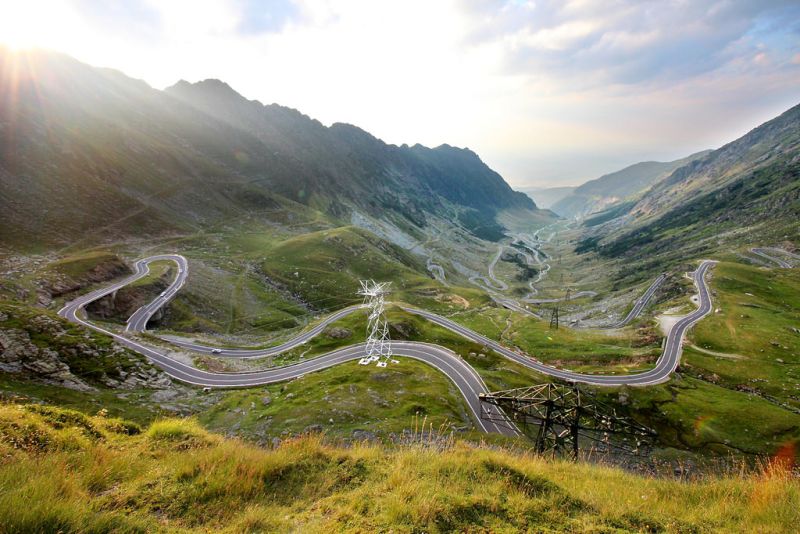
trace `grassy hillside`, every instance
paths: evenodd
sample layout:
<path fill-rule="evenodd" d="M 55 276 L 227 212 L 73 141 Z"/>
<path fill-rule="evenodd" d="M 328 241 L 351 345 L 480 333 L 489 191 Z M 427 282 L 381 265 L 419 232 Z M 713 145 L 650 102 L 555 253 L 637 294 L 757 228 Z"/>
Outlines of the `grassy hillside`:
<path fill-rule="evenodd" d="M 271 278 L 320 308 L 334 308 L 353 303 L 360 279 L 371 279 L 394 282 L 393 290 L 401 291 L 420 284 L 427 284 L 431 281 L 421 258 L 383 240 L 367 231 L 351 226 L 301 235 L 284 241 L 270 250 L 262 266 L 263 271 Z"/>
<path fill-rule="evenodd" d="M 654 457 L 668 459 L 678 455 L 703 463 L 708 456 L 733 454 L 742 459 L 771 454 L 800 441 L 800 416 L 797 412 L 798 391 L 795 354 L 800 354 L 800 338 L 791 330 L 794 319 L 791 313 L 782 319 L 752 317 L 740 318 L 739 308 L 728 305 L 744 297 L 755 303 L 774 294 L 777 303 L 790 301 L 799 271 L 777 272 L 724 263 L 711 281 L 720 312 L 699 323 L 691 335 L 692 344 L 686 347 L 679 372 L 669 383 L 643 388 L 597 388 L 593 390 L 620 411 L 659 431 Z M 644 319 L 614 335 L 590 330 L 548 330 L 545 324 L 496 308 L 489 307 L 451 312 L 455 320 L 510 346 L 517 346 L 547 364 L 588 372 L 627 373 L 640 371 L 652 365 L 660 352 L 660 337 L 654 334 L 653 319 Z M 392 338 L 432 342 L 451 348 L 478 371 L 492 391 L 546 382 L 549 378 L 524 368 L 431 323 L 393 308 L 389 313 Z M 314 356 L 363 339 L 364 315 L 354 314 L 331 325 L 353 333 L 348 337 L 333 339 L 324 335 L 274 360 L 281 363 Z M 756 332 L 762 320 L 769 334 L 749 349 L 735 349 L 753 356 L 720 353 L 709 355 L 694 347 L 720 349 L 727 335 L 723 324 L 749 323 L 747 330 Z M 316 396 L 305 394 L 310 411 L 299 420 L 307 424 L 318 423 L 327 427 L 328 411 L 324 405 L 316 406 Z M 747 297 L 740 288 L 727 286 L 728 269 L 739 270 L 750 282 L 745 290 L 756 297 Z M 375 417 L 393 417 L 394 407 L 379 407 Z M 301 379 L 296 386 L 306 392 L 304 383 L 317 383 L 312 375 Z M 305 401 L 294 399 L 286 405 L 301 412 Z M 358 385 L 359 375 L 343 370 L 350 383 Z M 409 362 L 402 357 L 397 371 L 405 370 Z M 668 305 L 689 304 L 685 296 Z M 252 417 L 265 411 L 257 402 Z M 375 383 L 376 394 L 390 387 Z M 329 371 L 330 376 L 339 375 L 339 371 Z M 331 378 L 319 378 L 330 385 Z"/>
<path fill-rule="evenodd" d="M 302 324 L 308 312 L 299 303 L 287 298 L 287 294 L 266 282 L 264 275 L 255 268 L 253 260 L 233 261 L 222 259 L 192 257 L 187 284 L 170 304 L 157 326 L 162 329 L 187 332 L 205 332 L 224 335 L 235 334 L 249 337 L 269 335 L 274 332 L 296 327 Z"/>
<path fill-rule="evenodd" d="M 312 435 L 284 442 L 274 450 L 260 449 L 207 432 L 190 420 L 161 420 L 146 429 L 124 421 L 41 406 L 0 405 L 0 529 L 4 532 L 89 532 L 100 531 L 133 532 L 381 531 L 408 532 L 492 531 L 669 532 L 791 532 L 800 518 L 800 486 L 779 461 L 755 474 L 734 474 L 691 481 L 644 478 L 612 468 L 540 459 L 522 452 L 471 445 L 445 437 L 430 442 L 420 433 L 409 438 L 410 444 L 392 447 L 364 444 L 343 448 Z"/>
<path fill-rule="evenodd" d="M 800 412 L 800 309 L 800 270 L 768 269 L 723 261 L 715 268 L 714 285 L 716 292 L 716 306 L 719 311 L 701 322 L 695 327 L 692 336 L 693 345 L 685 358 L 687 369 L 727 388 L 757 395 L 788 406 Z"/>
<path fill-rule="evenodd" d="M 751 173 L 745 173 L 736 180 L 718 190 L 695 196 L 683 203 L 672 208 L 660 217 L 634 230 L 629 231 L 599 249 L 601 254 L 612 257 L 635 254 L 670 261 L 688 252 L 693 255 L 748 243 L 773 243 L 785 240 L 800 242 L 800 227 L 796 224 L 800 214 L 800 170 L 791 154 L 779 161 Z"/>
<path fill-rule="evenodd" d="M 349 439 L 368 436 L 389 440 L 424 422 L 436 428 L 458 429 L 460 434 L 479 440 L 481 436 L 467 412 L 461 393 L 446 377 L 431 367 L 403 357 L 401 364 L 393 364 L 383 370 L 362 366 L 355 362 L 345 364 L 287 383 L 226 393 L 221 401 L 198 415 L 198 420 L 205 428 L 222 433 L 230 433 L 261 442 L 298 434 L 310 429 L 325 430 L 329 435 Z"/>
<path fill-rule="evenodd" d="M 599 390 L 607 399 L 642 422 L 659 430 L 659 457 L 678 450 L 698 455 L 731 453 L 742 456 L 769 454 L 800 438 L 800 421 L 795 360 L 800 351 L 800 337 L 793 331 L 800 271 L 757 268 L 723 261 L 712 273 L 711 283 L 718 312 L 702 321 L 692 332 L 693 345 L 686 348 L 679 376 L 667 384 L 646 388 Z M 660 353 L 660 339 L 654 321 L 645 317 L 614 335 L 589 329 L 548 329 L 546 323 L 495 307 L 478 289 L 449 294 L 417 270 L 412 258 L 406 266 L 407 254 L 355 228 L 339 228 L 281 241 L 255 233 L 230 242 L 230 257 L 265 261 L 293 292 L 321 305 L 351 297 L 358 277 L 392 277 L 397 282 L 391 300 L 408 302 L 443 314 L 509 346 L 516 346 L 548 364 L 580 371 L 627 373 L 649 368 Z M 180 406 L 182 413 L 194 413 L 208 427 L 257 439 L 300 431 L 310 425 L 320 425 L 343 438 L 359 427 L 384 436 L 408 427 L 410 414 L 403 407 L 406 402 L 422 406 L 420 413 L 439 414 L 456 426 L 472 426 L 463 415 L 463 400 L 451 398 L 450 384 L 429 369 L 404 360 L 384 381 L 367 380 L 359 366 L 346 366 L 301 378 L 289 384 L 215 396 L 218 411 L 190 398 Z M 236 338 L 214 337 L 213 342 L 230 345 L 238 339 L 254 345 L 269 345 L 291 336 L 314 318 L 282 293 L 268 287 L 251 271 L 244 270 L 238 275 L 210 261 L 210 256 L 191 260 L 190 281 L 168 308 L 169 328 L 194 330 L 201 320 L 210 327 L 206 331 L 224 333 L 223 325 L 235 325 Z M 547 381 L 547 377 L 533 373 L 420 318 L 391 307 L 389 314 L 392 338 L 433 342 L 451 348 L 477 369 L 492 391 Z M 364 339 L 364 314 L 354 314 L 331 325 L 350 334 L 324 335 L 279 357 L 248 363 L 243 369 L 306 359 Z M 53 390 L 39 391 L 9 383 L 7 390 L 86 409 L 92 407 L 91 398 L 67 400 Z M 684 287 L 677 285 L 659 309 L 680 306 L 690 309 Z M 131 407 L 110 405 L 107 396 L 99 393 L 95 398 L 117 414 L 127 414 Z M 330 399 L 348 406 L 341 417 L 332 417 Z M 205 359 L 198 364 L 222 369 L 229 365 Z M 414 376 L 424 376 L 435 392 L 416 383 Z M 310 395 L 314 388 L 323 388 L 330 393 Z M 259 399 L 266 395 L 274 401 L 264 406 Z M 76 365 L 95 361 L 83 358 Z M 140 401 L 148 404 L 148 393 Z"/>
<path fill-rule="evenodd" d="M 63 297 L 74 294 L 95 283 L 101 283 L 122 275 L 132 273 L 131 269 L 119 256 L 112 252 L 104 250 L 88 250 L 80 253 L 61 256 L 57 260 L 47 263 L 42 269 L 26 273 L 17 283 L 23 287 L 36 288 L 47 293 L 49 297 Z"/>

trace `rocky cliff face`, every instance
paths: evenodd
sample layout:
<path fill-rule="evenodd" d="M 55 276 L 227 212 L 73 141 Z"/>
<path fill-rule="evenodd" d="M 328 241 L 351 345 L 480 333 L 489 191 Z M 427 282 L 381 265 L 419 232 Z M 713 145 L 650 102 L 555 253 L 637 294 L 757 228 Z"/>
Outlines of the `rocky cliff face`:
<path fill-rule="evenodd" d="M 37 283 L 37 303 L 45 308 L 50 305 L 53 299 L 79 291 L 93 284 L 105 282 L 131 273 L 131 269 L 122 259 L 115 255 L 102 253 L 98 255 L 92 255 L 72 262 L 56 262 L 55 266 L 43 277 Z M 92 266 L 86 266 L 87 261 Z"/>
<path fill-rule="evenodd" d="M 147 388 L 154 389 L 168 388 L 171 384 L 169 378 L 139 356 L 118 345 L 36 309 L 13 306 L 3 306 L 0 310 L 0 371 L 54 385 L 85 391 L 100 387 L 127 389 Z"/>
<path fill-rule="evenodd" d="M 94 389 L 70 372 L 69 366 L 59 359 L 59 355 L 57 351 L 47 348 L 41 348 L 35 345 L 26 331 L 18 329 L 1 329 L 0 334 L 0 371 L 37 378 L 46 383 L 83 391 Z"/>
<path fill-rule="evenodd" d="M 127 286 L 117 291 L 91 303 L 86 308 L 90 315 L 106 320 L 110 319 L 124 322 L 138 309 L 168 287 L 170 280 L 175 277 L 171 271 L 149 284 L 138 286 Z M 164 310 L 159 310 L 152 320 L 158 321 L 162 316 Z"/>
<path fill-rule="evenodd" d="M 57 272 L 55 276 L 44 282 L 43 289 L 48 291 L 51 297 L 56 297 L 77 291 L 91 284 L 105 282 L 117 277 L 131 273 L 131 270 L 123 260 L 116 256 L 110 256 L 109 258 L 97 262 L 95 266 L 75 278 L 64 273 Z"/>
<path fill-rule="evenodd" d="M 445 144 L 435 148 L 428 148 L 418 144 L 411 147 L 387 144 L 359 127 L 344 123 L 335 123 L 329 128 L 296 110 L 275 104 L 267 105 L 248 100 L 222 81 L 212 79 L 192 84 L 182 81 L 167 89 L 165 93 L 217 119 L 258 138 L 270 152 L 303 164 L 303 173 L 294 173 L 291 180 L 275 184 L 281 193 L 300 201 L 304 199 L 297 195 L 298 188 L 324 196 L 331 194 L 344 198 L 368 211 L 377 199 L 373 198 L 375 191 L 380 191 L 380 201 L 404 204 L 410 201 L 419 209 L 435 213 L 443 207 L 442 199 L 492 215 L 498 210 L 509 208 L 536 210 L 534 202 L 526 195 L 513 191 L 500 175 L 491 169 L 471 150 L 453 147 Z"/>

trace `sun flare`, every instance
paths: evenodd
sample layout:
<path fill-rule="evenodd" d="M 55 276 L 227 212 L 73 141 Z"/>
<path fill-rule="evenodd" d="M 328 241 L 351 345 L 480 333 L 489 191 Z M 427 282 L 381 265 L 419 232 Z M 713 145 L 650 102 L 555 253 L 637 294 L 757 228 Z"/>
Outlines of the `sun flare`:
<path fill-rule="evenodd" d="M 47 48 L 60 49 L 69 48 L 78 42 L 82 34 L 74 18 L 74 13 L 60 2 L 51 2 L 43 3 L 35 1 L 25 2 L 2 1 L 0 5 L 0 44 L 16 50 L 35 48 Z"/>

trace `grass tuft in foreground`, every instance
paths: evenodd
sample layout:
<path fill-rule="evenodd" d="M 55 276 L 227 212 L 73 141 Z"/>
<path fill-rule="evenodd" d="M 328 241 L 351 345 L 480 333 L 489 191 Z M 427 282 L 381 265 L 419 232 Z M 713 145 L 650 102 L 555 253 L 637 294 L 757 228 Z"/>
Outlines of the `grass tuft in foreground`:
<path fill-rule="evenodd" d="M 422 443 L 396 447 L 359 443 L 346 448 L 328 443 L 318 434 L 285 441 L 278 448 L 267 450 L 210 434 L 191 420 L 160 420 L 143 432 L 114 430 L 129 427 L 103 416 L 89 417 L 58 408 L 5 405 L 0 407 L 0 529 L 4 532 L 301 531 L 487 532 L 546 531 L 599 532 L 791 532 L 800 518 L 800 484 L 783 463 L 776 462 L 754 474 L 734 474 L 685 482 L 643 477 L 608 467 L 547 460 L 521 452 L 451 441 L 445 446 L 430 447 Z"/>

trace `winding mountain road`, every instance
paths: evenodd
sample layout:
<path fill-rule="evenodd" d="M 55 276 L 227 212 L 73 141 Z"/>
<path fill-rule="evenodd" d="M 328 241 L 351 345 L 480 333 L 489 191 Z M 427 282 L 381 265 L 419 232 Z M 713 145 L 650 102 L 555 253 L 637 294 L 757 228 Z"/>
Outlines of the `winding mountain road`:
<path fill-rule="evenodd" d="M 800 259 L 799 255 L 778 248 L 770 247 L 755 247 L 750 249 L 750 252 L 778 265 L 781 268 L 785 268 L 789 269 L 793 268 L 793 264 L 785 260 L 772 255 L 776 253 L 786 255 L 795 259 Z"/>
<path fill-rule="evenodd" d="M 496 254 L 488 269 L 489 277 L 497 286 L 484 276 L 474 276 L 469 279 L 472 283 L 486 290 L 494 301 L 500 305 L 513 311 L 541 319 L 541 315 L 534 313 L 520 303 L 541 305 L 565 301 L 567 297 L 547 298 L 531 298 L 539 292 L 535 286 L 549 273 L 551 265 L 541 259 L 539 247 L 542 243 L 550 242 L 556 233 L 551 233 L 547 240 L 540 240 L 538 234 L 548 226 L 536 231 L 532 236 L 522 233 L 511 234 L 512 243 L 519 243 L 532 252 L 532 255 L 508 245 L 500 245 Z M 508 290 L 508 285 L 496 278 L 494 274 L 494 268 L 502 253 L 505 248 L 509 248 L 525 256 L 530 267 L 535 263 L 540 267 L 536 280 L 529 282 L 530 293 L 519 301 L 496 292 Z M 641 313 L 662 283 L 666 280 L 666 274 L 662 273 L 654 280 L 641 297 L 634 301 L 634 305 L 625 317 L 618 322 L 598 327 L 607 330 L 621 328 L 629 323 Z M 597 292 L 589 290 L 583 290 L 571 294 L 571 299 L 596 296 Z"/>
<path fill-rule="evenodd" d="M 280 354 L 307 342 L 320 333 L 330 324 L 363 308 L 363 305 L 355 305 L 340 310 L 326 317 L 320 322 L 311 328 L 302 332 L 297 336 L 283 343 L 272 347 L 253 349 L 235 349 L 214 347 L 195 342 L 177 339 L 172 337 L 164 340 L 179 347 L 201 353 L 207 353 L 219 357 L 231 357 L 247 359 L 253 359 Z"/>
<path fill-rule="evenodd" d="M 426 268 L 438 282 L 446 286 L 450 286 L 449 285 L 446 280 L 446 274 L 444 268 L 438 264 L 433 261 L 432 257 L 428 257 L 426 263 Z"/>
<path fill-rule="evenodd" d="M 666 273 L 663 273 L 658 276 L 641 297 L 635 301 L 634 305 L 627 315 L 622 319 L 615 323 L 600 327 L 604 329 L 613 329 L 620 328 L 626 325 L 639 315 L 651 299 L 661 284 L 665 281 L 667 276 Z"/>
<path fill-rule="evenodd" d="M 156 256 L 137 261 L 134 265 L 136 279 L 146 275 L 149 271 L 149 264 L 154 261 L 173 260 L 178 266 L 178 272 L 175 281 L 163 292 L 154 300 L 135 311 L 128 320 L 126 326 L 126 331 L 135 332 L 141 332 L 146 330 L 146 325 L 155 313 L 174 297 L 183 286 L 186 280 L 188 273 L 188 265 L 187 261 L 183 256 L 177 255 L 165 255 L 161 256 Z M 113 288 L 114 291 L 119 288 Z"/>
<path fill-rule="evenodd" d="M 498 251 L 489 265 L 488 270 L 489 277 L 488 278 L 482 275 L 470 276 L 469 281 L 474 284 L 484 288 L 490 291 L 506 291 L 510 287 L 505 282 L 495 277 L 494 269 L 503 252 L 506 247 L 505 245 L 498 245 Z"/>
<path fill-rule="evenodd" d="M 698 291 L 699 307 L 676 322 L 667 336 L 662 353 L 659 357 L 654 368 L 640 373 L 625 375 L 586 374 L 553 368 L 530 357 L 507 348 L 499 343 L 441 316 L 427 311 L 403 307 L 405 311 L 421 316 L 472 341 L 480 343 L 511 360 L 535 371 L 569 381 L 601 386 L 640 385 L 651 385 L 667 381 L 678 365 L 682 351 L 682 340 L 688 328 L 712 311 L 712 303 L 710 293 L 705 281 L 706 272 L 716 262 L 706 259 L 692 274 L 692 278 Z"/>
<path fill-rule="evenodd" d="M 184 286 L 188 273 L 188 261 L 181 255 L 158 255 L 134 262 L 134 274 L 105 288 L 88 293 L 66 304 L 59 312 L 62 317 L 112 337 L 119 343 L 145 356 L 175 379 L 198 386 L 213 387 L 248 387 L 284 381 L 346 362 L 360 359 L 365 356 L 365 344 L 349 346 L 299 363 L 252 372 L 230 373 L 204 371 L 170 357 L 164 350 L 89 322 L 84 316 L 84 307 L 91 302 L 110 294 L 148 274 L 150 262 L 170 259 L 178 265 L 177 277 L 167 289 L 152 302 L 136 311 L 126 325 L 125 334 L 144 331 L 148 320 Z M 565 380 L 603 386 L 634 385 L 649 385 L 666 381 L 678 365 L 683 337 L 687 329 L 711 311 L 711 297 L 704 276 L 714 261 L 704 261 L 692 275 L 700 297 L 698 309 L 679 320 L 669 332 L 663 352 L 653 369 L 638 374 L 620 375 L 582 374 L 554 368 L 510 349 L 446 318 L 427 311 L 404 306 L 405 311 L 425 318 L 466 338 L 490 348 L 505 357 L 535 371 Z M 419 360 L 441 371 L 459 388 L 479 428 L 487 432 L 495 432 L 511 436 L 518 435 L 519 431 L 497 408 L 480 401 L 480 395 L 489 391 L 476 371 L 455 353 L 441 346 L 421 342 L 397 341 L 392 344 L 394 354 Z M 282 352 L 306 342 L 332 322 L 359 309 L 355 306 L 338 311 L 299 336 L 276 347 L 261 349 L 216 349 L 195 343 L 172 342 L 181 347 L 201 352 L 213 352 L 219 356 L 253 358 Z M 487 410 L 493 411 L 493 420 L 483 417 Z"/>

